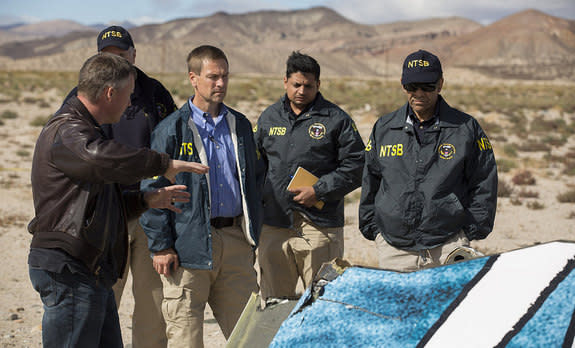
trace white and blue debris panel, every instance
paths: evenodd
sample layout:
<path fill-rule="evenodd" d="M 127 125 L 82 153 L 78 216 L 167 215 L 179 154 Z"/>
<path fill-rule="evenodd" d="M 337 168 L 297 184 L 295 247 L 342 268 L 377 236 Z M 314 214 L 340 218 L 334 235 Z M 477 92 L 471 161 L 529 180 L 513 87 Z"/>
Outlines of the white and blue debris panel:
<path fill-rule="evenodd" d="M 575 242 L 552 242 L 492 256 L 475 259 L 450 265 L 409 273 L 354 267 L 346 268 L 341 275 L 307 290 L 274 336 L 269 347 L 512 347 L 574 347 L 575 323 Z"/>

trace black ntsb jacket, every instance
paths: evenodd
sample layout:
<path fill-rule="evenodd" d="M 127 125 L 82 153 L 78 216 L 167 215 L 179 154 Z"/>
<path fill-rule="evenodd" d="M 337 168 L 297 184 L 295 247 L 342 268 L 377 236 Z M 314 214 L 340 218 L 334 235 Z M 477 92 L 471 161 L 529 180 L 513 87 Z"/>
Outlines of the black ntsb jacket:
<path fill-rule="evenodd" d="M 483 239 L 492 231 L 496 209 L 498 177 L 494 155 L 490 142 L 476 120 L 469 115 L 450 107 L 440 95 L 438 101 L 439 105 L 438 122 L 427 129 L 420 145 L 417 141 L 413 126 L 408 118 L 408 104 L 393 112 L 380 118 L 374 126 L 367 146 L 359 214 L 359 228 L 366 238 L 372 240 L 379 234 L 391 245 L 401 249 L 414 251 L 436 247 L 444 243 L 460 230 L 464 231 L 469 240 Z"/>
<path fill-rule="evenodd" d="M 255 129 L 257 146 L 269 165 L 264 188 L 264 224 L 286 228 L 293 227 L 293 210 L 302 212 L 320 227 L 340 227 L 344 225 L 344 196 L 358 187 L 361 182 L 361 173 L 364 161 L 364 144 L 351 117 L 336 105 L 326 100 L 319 93 L 310 110 L 302 114 L 296 120 L 290 119 L 290 113 L 285 107 L 285 95 L 277 102 L 266 109 L 259 118 Z M 315 207 L 308 208 L 293 201 L 293 196 L 286 188 L 299 165 L 320 178 L 314 186 L 317 198 L 325 203 L 324 208 L 320 210 Z"/>

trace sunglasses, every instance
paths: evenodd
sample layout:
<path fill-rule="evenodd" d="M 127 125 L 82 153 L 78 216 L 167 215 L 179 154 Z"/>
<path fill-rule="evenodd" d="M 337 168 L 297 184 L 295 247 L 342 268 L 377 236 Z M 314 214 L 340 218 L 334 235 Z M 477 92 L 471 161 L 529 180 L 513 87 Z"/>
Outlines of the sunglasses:
<path fill-rule="evenodd" d="M 419 89 L 420 89 L 424 92 L 431 92 L 435 91 L 437 87 L 437 83 L 412 83 L 404 85 L 403 84 L 404 89 L 409 92 L 415 92 Z"/>

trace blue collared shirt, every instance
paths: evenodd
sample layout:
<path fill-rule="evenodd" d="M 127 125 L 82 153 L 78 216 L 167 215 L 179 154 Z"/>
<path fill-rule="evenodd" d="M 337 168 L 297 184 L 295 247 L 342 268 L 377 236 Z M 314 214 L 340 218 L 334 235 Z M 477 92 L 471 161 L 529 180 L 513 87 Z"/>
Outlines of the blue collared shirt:
<path fill-rule="evenodd" d="M 241 192 L 239 183 L 234 146 L 232 140 L 229 127 L 225 117 L 228 111 L 224 104 L 221 104 L 219 115 L 214 118 L 201 110 L 192 103 L 193 97 L 189 99 L 189 104 L 192 111 L 192 118 L 197 128 L 205 149 L 208 161 L 211 192 L 211 217 L 234 217 L 242 214 Z"/>

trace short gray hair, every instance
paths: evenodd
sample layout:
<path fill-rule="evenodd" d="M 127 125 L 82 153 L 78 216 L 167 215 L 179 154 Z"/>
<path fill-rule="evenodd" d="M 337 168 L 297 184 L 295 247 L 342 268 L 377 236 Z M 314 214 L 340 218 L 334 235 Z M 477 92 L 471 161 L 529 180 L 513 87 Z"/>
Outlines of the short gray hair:
<path fill-rule="evenodd" d="M 78 90 L 78 94 L 82 94 L 91 102 L 95 103 L 103 91 L 108 87 L 112 87 L 116 89 L 121 88 L 127 81 L 130 76 L 136 77 L 136 71 L 132 64 L 124 58 L 113 54 L 105 53 L 99 53 L 86 60 L 79 73 Z"/>

